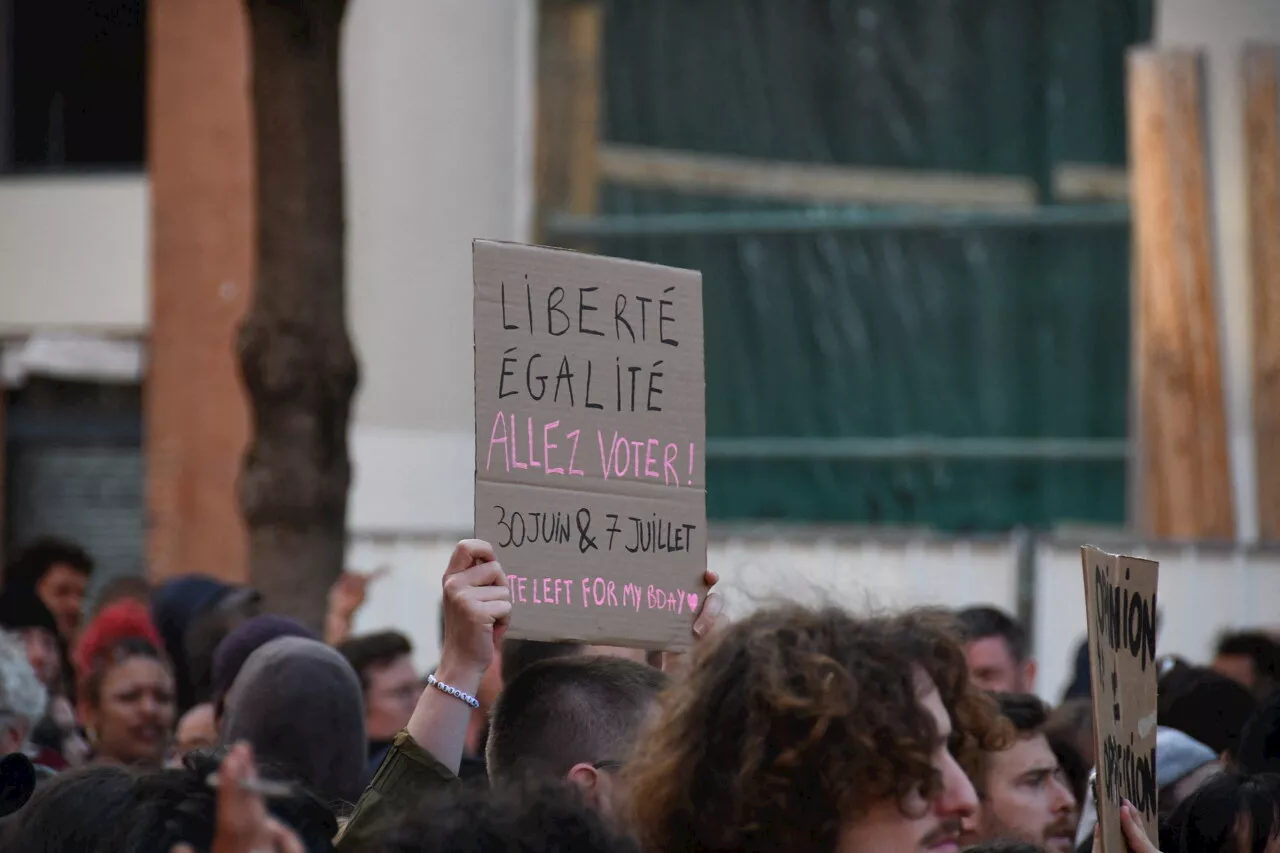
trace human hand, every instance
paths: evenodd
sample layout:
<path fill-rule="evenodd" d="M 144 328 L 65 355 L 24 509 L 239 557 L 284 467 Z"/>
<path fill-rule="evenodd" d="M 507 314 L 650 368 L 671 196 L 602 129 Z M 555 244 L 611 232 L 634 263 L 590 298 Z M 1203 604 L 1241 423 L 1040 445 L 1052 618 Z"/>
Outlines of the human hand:
<path fill-rule="evenodd" d="M 695 616 L 692 631 L 696 645 L 712 633 L 719 623 L 724 607 L 723 597 L 717 592 L 709 591 L 704 597 Z M 662 671 L 673 675 L 683 672 L 688 664 L 688 654 L 676 652 L 662 652 L 658 664 Z M 708 568 L 704 571 L 703 582 L 709 590 L 719 582 L 719 575 Z"/>
<path fill-rule="evenodd" d="M 218 775 L 217 810 L 215 833 L 211 849 L 212 853 L 305 853 L 304 847 L 297 835 L 269 814 L 261 794 L 249 789 L 252 782 L 257 779 L 251 746 L 242 742 L 233 746 L 221 764 Z M 195 853 L 189 845 L 181 844 L 172 848 L 171 853 Z"/>
<path fill-rule="evenodd" d="M 707 568 L 704 572 L 703 581 L 708 590 L 701 603 L 691 631 L 697 640 L 701 640 L 713 632 L 718 623 L 724 607 L 723 597 L 711 589 L 720 581 L 717 573 Z"/>
<path fill-rule="evenodd" d="M 365 573 L 352 570 L 344 571 L 334 583 L 328 592 L 328 607 L 330 615 L 349 620 L 365 603 L 370 585 L 389 574 L 391 569 L 387 566 L 381 566 L 371 572 Z"/>
<path fill-rule="evenodd" d="M 458 542 L 443 576 L 444 635 L 439 677 L 448 683 L 455 684 L 451 677 L 466 682 L 480 678 L 493 660 L 508 621 L 512 605 L 507 579 L 490 544 L 481 540 L 469 539 Z"/>
<path fill-rule="evenodd" d="M 1141 817 L 1135 807 L 1125 799 L 1122 803 L 1120 815 L 1122 831 L 1129 853 L 1160 853 L 1156 845 L 1150 841 L 1143 826 Z M 1093 853 L 1103 853 L 1101 826 L 1100 822 L 1094 827 Z"/>

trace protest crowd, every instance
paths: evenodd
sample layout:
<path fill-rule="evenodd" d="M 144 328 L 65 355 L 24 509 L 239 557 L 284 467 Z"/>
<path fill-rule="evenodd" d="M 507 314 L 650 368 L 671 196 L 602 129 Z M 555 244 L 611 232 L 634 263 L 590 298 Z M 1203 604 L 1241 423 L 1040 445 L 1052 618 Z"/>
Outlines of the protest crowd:
<path fill-rule="evenodd" d="M 504 639 L 513 596 L 493 548 L 481 540 L 460 541 L 443 573 L 443 638 L 440 662 L 425 678 L 413 668 L 410 643 L 394 631 L 353 637 L 349 628 L 372 577 L 345 574 L 333 589 L 323 637 L 291 619 L 264 612 L 256 591 L 192 575 L 151 588 L 137 578 L 108 584 L 85 619 L 80 614 L 94 562 L 72 543 L 49 539 L 30 546 L 7 566 L 0 598 L 0 786 L 3 798 L 0 849 L 11 851 L 427 853 L 431 851 L 645 851 L 831 851 L 835 853 L 909 853 L 956 850 L 1062 853 L 1094 849 L 1099 785 L 1089 700 L 1091 665 L 1086 648 L 1060 706 L 1051 709 L 1033 694 L 1037 670 L 1023 625 L 993 607 L 856 615 L 838 606 L 767 605 L 730 625 L 718 593 L 705 596 L 692 623 L 693 652 L 677 654 Z M 1280 849 L 1280 654 L 1272 637 L 1261 633 L 1224 636 L 1211 666 L 1160 658 L 1157 750 L 1158 826 L 1146 828 L 1136 807 L 1121 806 L 1123 837 L 1137 853 L 1258 853 Z"/>

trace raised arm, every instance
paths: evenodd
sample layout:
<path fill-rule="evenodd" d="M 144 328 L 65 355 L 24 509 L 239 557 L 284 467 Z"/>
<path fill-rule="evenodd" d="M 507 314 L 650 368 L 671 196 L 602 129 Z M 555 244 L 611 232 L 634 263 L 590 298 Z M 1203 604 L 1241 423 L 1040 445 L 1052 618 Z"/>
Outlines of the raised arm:
<path fill-rule="evenodd" d="M 458 543 L 443 577 L 444 639 L 440 664 L 434 674 L 436 684 L 425 689 L 406 728 L 413 740 L 453 773 L 457 774 L 461 761 L 469 722 L 474 706 L 469 700 L 473 700 L 486 670 L 493 660 L 511 611 L 511 596 L 505 575 L 489 543 L 472 539 Z"/>

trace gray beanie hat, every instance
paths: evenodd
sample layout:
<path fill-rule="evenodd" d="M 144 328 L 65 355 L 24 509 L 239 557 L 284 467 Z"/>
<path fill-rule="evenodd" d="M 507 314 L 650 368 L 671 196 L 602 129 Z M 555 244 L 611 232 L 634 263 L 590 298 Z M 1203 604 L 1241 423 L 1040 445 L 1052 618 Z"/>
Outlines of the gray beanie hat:
<path fill-rule="evenodd" d="M 362 687 L 350 664 L 335 650 L 315 640 L 299 637 L 283 637 L 264 644 L 248 657 L 228 692 L 221 727 L 221 740 L 226 745 L 245 740 L 253 747 L 257 761 L 289 776 L 329 803 L 354 803 L 362 792 L 367 752 Z"/>
<path fill-rule="evenodd" d="M 1167 727 L 1158 727 L 1156 735 L 1156 782 L 1158 790 L 1169 787 L 1205 765 L 1217 760 L 1218 756 L 1208 747 L 1179 730 Z M 1092 786 L 1087 793 L 1076 838 L 1077 846 L 1092 836 L 1098 818 Z"/>

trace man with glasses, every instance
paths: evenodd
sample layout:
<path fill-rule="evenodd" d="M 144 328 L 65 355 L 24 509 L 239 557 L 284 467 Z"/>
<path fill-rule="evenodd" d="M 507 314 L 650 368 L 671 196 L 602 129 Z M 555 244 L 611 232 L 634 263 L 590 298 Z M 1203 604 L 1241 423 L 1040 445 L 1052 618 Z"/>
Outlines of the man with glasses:
<path fill-rule="evenodd" d="M 608 656 L 577 656 L 541 661 L 520 672 L 506 687 L 494 709 L 486 753 L 489 776 L 495 786 L 533 777 L 563 779 L 577 787 L 588 803 L 606 815 L 614 815 L 620 800 L 620 776 L 616 771 L 623 766 L 646 723 L 656 711 L 656 696 L 667 685 L 667 677 L 658 669 L 634 661 Z"/>
<path fill-rule="evenodd" d="M 392 630 L 350 638 L 338 646 L 338 650 L 347 660 L 358 675 L 363 689 L 369 747 L 370 773 L 376 770 L 395 737 L 406 726 L 425 685 L 413 664 L 411 642 L 403 635 Z"/>

